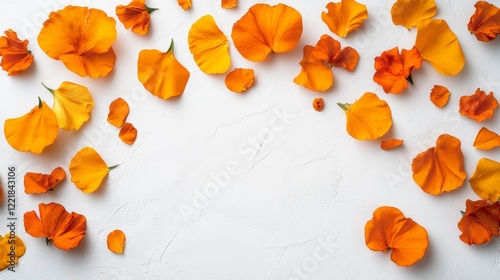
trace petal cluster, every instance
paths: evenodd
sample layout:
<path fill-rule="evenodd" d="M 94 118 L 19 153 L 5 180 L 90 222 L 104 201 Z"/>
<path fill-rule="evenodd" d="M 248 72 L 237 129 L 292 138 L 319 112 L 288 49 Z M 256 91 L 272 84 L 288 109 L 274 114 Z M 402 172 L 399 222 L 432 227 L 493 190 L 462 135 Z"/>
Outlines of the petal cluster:
<path fill-rule="evenodd" d="M 6 36 L 0 36 L 0 55 L 2 58 L 0 64 L 3 70 L 7 71 L 9 76 L 16 75 L 21 73 L 29 67 L 34 61 L 34 57 L 31 53 L 27 48 L 29 41 L 27 40 L 22 40 L 22 41 L 18 38 L 17 33 L 10 29 L 4 32 Z"/>

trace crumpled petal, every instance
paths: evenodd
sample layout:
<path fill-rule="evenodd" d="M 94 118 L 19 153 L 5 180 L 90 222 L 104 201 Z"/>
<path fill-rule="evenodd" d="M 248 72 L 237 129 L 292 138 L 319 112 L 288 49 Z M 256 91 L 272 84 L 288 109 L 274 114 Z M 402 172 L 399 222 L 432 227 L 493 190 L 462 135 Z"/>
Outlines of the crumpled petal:
<path fill-rule="evenodd" d="M 229 69 L 231 62 L 229 52 L 229 43 L 227 38 L 221 30 L 217 26 L 214 19 L 211 15 L 205 15 L 195 22 L 189 31 L 188 40 L 190 52 L 191 52 L 196 63 L 204 73 L 209 74 L 225 73 Z"/>
<path fill-rule="evenodd" d="M 173 40 L 168 51 L 164 53 L 158 50 L 143 50 L 139 53 L 138 66 L 138 78 L 145 88 L 154 95 L 164 99 L 166 99 L 181 95 L 184 91 L 190 76 L 189 71 L 180 63 L 176 59 L 173 54 Z"/>
<path fill-rule="evenodd" d="M 495 39 L 500 32 L 500 9 L 494 5 L 489 3 L 485 1 L 478 1 L 474 6 L 476 9 L 474 14 L 472 15 L 468 24 L 468 30 L 476 36 L 477 40 L 485 42 L 489 42 Z"/>
<path fill-rule="evenodd" d="M 318 110 L 318 112 L 323 110 L 324 106 L 324 99 L 322 98 L 315 98 L 313 101 L 313 107 L 317 112 Z"/>
<path fill-rule="evenodd" d="M 137 129 L 130 123 L 125 123 L 121 129 L 120 130 L 119 134 L 119 138 L 125 143 L 129 145 L 133 144 L 135 142 L 137 135 Z"/>
<path fill-rule="evenodd" d="M 57 119 L 54 113 L 47 104 L 39 99 L 39 105 L 35 107 L 28 113 L 18 118 L 11 119 L 7 119 L 4 124 L 4 132 L 6 139 L 10 146 L 19 151 L 26 152 L 30 152 L 34 154 L 41 154 L 44 148 L 54 143 L 58 134 L 58 124 Z"/>
<path fill-rule="evenodd" d="M 251 61 L 258 62 L 265 60 L 270 53 L 282 53 L 292 50 L 298 43 L 302 34 L 303 27 L 301 14 L 293 8 L 281 3 L 274 6 L 267 4 L 256 4 L 252 6 L 246 14 L 233 25 L 232 34 L 231 36 L 236 48 L 242 56 Z"/>
<path fill-rule="evenodd" d="M 356 66 L 359 59 L 359 53 L 353 48 L 348 46 L 348 47 L 341 48 L 341 43 L 325 33 L 317 43 L 314 47 L 312 55 L 317 59 L 321 60 L 321 63 L 326 63 L 330 67 L 341 67 L 349 71 L 353 71 Z"/>
<path fill-rule="evenodd" d="M 51 190 L 62 180 L 67 176 L 63 168 L 58 167 L 52 171 L 51 174 L 44 174 L 31 172 L 27 172 L 24 177 L 25 193 L 30 194 L 36 194 L 45 193 L 50 190 Z"/>
<path fill-rule="evenodd" d="M 496 161 L 489 159 L 485 158 L 481 158 L 478 162 L 474 174 L 470 177 L 469 182 L 472 188 L 477 195 L 483 199 L 488 199 L 492 201 L 498 201 L 500 197 L 500 163 Z"/>
<path fill-rule="evenodd" d="M 424 192 L 434 195 L 438 195 L 444 192 L 448 192 L 456 189 L 462 185 L 466 175 L 464 168 L 464 157 L 461 148 L 461 143 L 459 139 L 447 134 L 442 134 L 437 138 L 436 147 L 429 148 L 428 150 L 417 155 L 413 160 L 412 164 L 413 178 L 416 183 L 421 187 Z"/>
<path fill-rule="evenodd" d="M 480 150 L 490 150 L 497 147 L 500 147 L 500 135 L 490 130 L 485 127 L 482 127 L 478 133 L 474 141 L 473 146 L 474 147 Z"/>
<path fill-rule="evenodd" d="M 25 40 L 22 41 L 18 38 L 17 33 L 10 29 L 4 32 L 6 36 L 0 36 L 0 56 L 2 56 L 2 59 L 0 63 L 3 70 L 7 71 L 9 76 L 16 75 L 21 73 L 29 67 L 34 61 L 34 57 L 31 53 L 27 48 L 29 41 Z"/>
<path fill-rule="evenodd" d="M 367 91 L 360 99 L 351 104 L 338 104 L 344 111 L 346 115 L 346 129 L 350 136 L 358 140 L 372 140 L 380 138 L 388 132 L 392 125 L 392 114 L 389 105 L 383 100 L 379 99 L 377 95 Z"/>
<path fill-rule="evenodd" d="M 108 167 L 99 154 L 91 147 L 85 147 L 78 152 L 72 159 L 69 166 L 69 171 L 71 175 L 71 180 L 76 186 L 80 190 L 85 193 L 91 193 L 98 189 L 102 181 L 107 175 L 109 171 L 117 166 Z"/>
<path fill-rule="evenodd" d="M 115 230 L 108 234 L 107 239 L 107 246 L 110 251 L 117 254 L 123 254 L 124 250 L 125 243 L 126 237 L 122 230 Z"/>
<path fill-rule="evenodd" d="M 430 99 L 433 104 L 438 107 L 441 108 L 445 105 L 446 105 L 451 94 L 449 90 L 445 87 L 440 85 L 435 85 L 431 91 L 430 95 Z"/>
<path fill-rule="evenodd" d="M 457 75 L 463 68 L 465 64 L 465 58 L 456 35 L 451 30 L 446 22 L 441 19 L 428 19 L 419 22 L 417 26 L 417 35 L 416 37 L 415 46 L 418 50 L 422 59 L 431 63 L 435 70 L 444 75 Z"/>
<path fill-rule="evenodd" d="M 116 8 L 116 14 L 118 18 L 124 25 L 126 29 L 132 28 L 132 32 L 140 35 L 144 35 L 148 33 L 150 21 L 150 13 L 158 9 L 154 8 L 150 8 L 145 5 L 145 0 L 133 0 L 127 5 L 118 5 Z"/>
<path fill-rule="evenodd" d="M 225 82 L 226 87 L 230 90 L 234 92 L 241 93 L 251 87 L 254 81 L 254 69 L 249 69 L 237 68 L 232 71 L 226 75 Z"/>
<path fill-rule="evenodd" d="M 459 237 L 463 242 L 469 245 L 473 244 L 478 245 L 486 243 L 492 240 L 492 236 L 499 236 L 500 217 L 500 206 L 498 202 L 490 204 L 485 200 L 472 201 L 467 198 L 466 205 L 466 211 L 463 215 L 461 220 L 458 223 L 458 227 L 462 233 Z"/>
<path fill-rule="evenodd" d="M 494 96 L 492 91 L 488 95 L 483 91 L 478 88 L 473 95 L 469 96 L 462 96 L 460 99 L 460 106 L 459 113 L 462 115 L 480 122 L 493 117 L 495 111 L 499 106 L 497 99 Z"/>
<path fill-rule="evenodd" d="M 404 141 L 399 139 L 389 139 L 391 140 L 383 141 L 381 143 L 381 147 L 382 149 L 387 151 L 393 149 L 402 145 Z"/>
<path fill-rule="evenodd" d="M 368 13 L 365 5 L 359 3 L 353 0 L 341 0 L 340 4 L 331 2 L 326 5 L 328 12 L 322 12 L 321 16 L 322 20 L 326 23 L 328 27 L 332 32 L 341 37 L 346 37 L 347 35 L 361 26 L 364 20 L 368 18 Z"/>
<path fill-rule="evenodd" d="M 365 224 L 365 243 L 370 250 L 377 251 L 385 251 L 392 248 L 391 256 L 391 260 L 400 266 L 410 266 L 424 257 L 429 244 L 427 230 L 409 218 L 406 218 L 402 212 L 396 208 L 387 206 L 383 206 L 376 209 L 373 214 L 373 218 Z"/>
<path fill-rule="evenodd" d="M 420 21 L 431 18 L 435 15 L 437 10 L 435 0 L 396 0 L 391 9 L 392 20 L 395 25 L 400 25 L 405 26 L 408 30 L 417 25 Z"/>
<path fill-rule="evenodd" d="M 311 90 L 318 91 L 322 92 L 327 90 L 333 85 L 334 81 L 333 74 L 331 70 L 328 66 L 323 63 L 323 60 L 317 58 L 313 53 L 314 47 L 309 45 L 305 45 L 303 52 L 303 58 L 300 63 L 302 69 L 298 76 L 293 80 L 296 84 L 301 85 Z"/>
<path fill-rule="evenodd" d="M 129 105 L 128 104 L 125 100 L 121 98 L 117 98 L 111 103 L 109 107 L 109 111 L 107 121 L 114 126 L 119 127 L 123 126 L 123 125 L 126 121 L 127 118 L 130 111 Z"/>

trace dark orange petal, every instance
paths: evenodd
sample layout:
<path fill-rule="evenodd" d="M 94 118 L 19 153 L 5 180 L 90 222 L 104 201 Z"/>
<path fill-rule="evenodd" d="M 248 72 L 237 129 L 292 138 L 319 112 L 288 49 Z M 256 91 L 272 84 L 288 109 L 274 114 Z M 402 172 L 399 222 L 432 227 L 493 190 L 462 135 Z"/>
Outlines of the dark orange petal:
<path fill-rule="evenodd" d="M 229 9 L 237 7 L 238 0 L 222 0 L 221 3 L 221 7 L 227 9 Z"/>
<path fill-rule="evenodd" d="M 298 76 L 293 80 L 296 84 L 301 85 L 311 90 L 318 91 L 326 91 L 332 86 L 334 81 L 332 72 L 330 68 L 324 64 L 322 60 L 318 59 L 313 53 L 314 47 L 307 44 L 304 48 L 303 58 L 300 64 L 302 68 Z"/>
<path fill-rule="evenodd" d="M 55 168 L 51 174 L 45 174 L 29 172 L 25 174 L 24 179 L 25 193 L 30 194 L 34 194 L 45 193 L 50 190 L 51 190 L 57 185 L 59 181 L 63 180 L 66 176 L 64 169 L 60 167 Z"/>
<path fill-rule="evenodd" d="M 118 98 L 112 102 L 109 107 L 109 111 L 107 121 L 114 126 L 119 127 L 121 127 L 125 122 L 127 118 L 130 111 L 129 105 L 128 104 L 125 100 L 121 98 Z"/>
<path fill-rule="evenodd" d="M 121 140 L 125 143 L 130 145 L 134 143 L 136 139 L 137 135 L 137 130 L 133 125 L 129 123 L 125 123 L 121 129 L 119 133 L 119 136 Z"/>
<path fill-rule="evenodd" d="M 485 119 L 492 118 L 494 114 L 494 112 L 499 106 L 498 102 L 491 91 L 487 96 L 484 91 L 483 91 L 478 88 L 473 95 L 469 96 L 462 96 L 460 99 L 460 108 L 459 112 L 462 115 L 480 122 L 484 121 Z"/>
<path fill-rule="evenodd" d="M 353 48 L 348 46 L 342 49 L 335 55 L 333 60 L 332 62 L 332 66 L 339 67 L 341 67 L 349 71 L 353 71 L 356 66 L 359 59 L 359 53 Z"/>
<path fill-rule="evenodd" d="M 500 135 L 484 127 L 482 128 L 481 128 L 476 137 L 472 146 L 480 150 L 490 150 L 497 147 L 500 147 Z"/>
<path fill-rule="evenodd" d="M 254 81 L 254 69 L 247 69 L 237 68 L 232 71 L 226 75 L 225 81 L 226 87 L 230 90 L 234 92 L 240 93 L 246 90 L 251 87 Z"/>
<path fill-rule="evenodd" d="M 322 98 L 315 98 L 313 101 L 313 107 L 317 112 L 318 110 L 318 112 L 323 110 L 324 104 L 324 99 Z"/>
<path fill-rule="evenodd" d="M 464 157 L 461 148 L 461 143 L 459 139 L 447 134 L 444 134 L 439 136 L 436 142 L 436 147 L 429 148 L 428 150 L 417 155 L 413 160 L 412 164 L 413 178 L 416 183 L 421 187 L 424 192 L 435 195 L 454 190 L 461 186 L 466 176 L 464 168 Z"/>
<path fill-rule="evenodd" d="M 118 18 L 124 25 L 126 29 L 132 28 L 132 32 L 137 34 L 144 35 L 148 33 L 149 26 L 150 22 L 150 13 L 158 9 L 154 8 L 150 8 L 145 5 L 145 0 L 133 0 L 127 6 L 120 5 L 116 7 L 116 14 Z"/>
<path fill-rule="evenodd" d="M 123 254 L 125 244 L 125 240 L 126 238 L 124 233 L 120 230 L 115 230 L 108 234 L 107 239 L 107 246 L 110 251 L 117 254 Z"/>
<path fill-rule="evenodd" d="M 323 61 L 330 67 L 342 67 L 349 71 L 353 71 L 356 65 L 359 58 L 359 55 L 357 51 L 351 47 L 346 47 L 341 49 L 341 43 L 330 36 L 325 34 L 320 37 L 320 39 L 315 46 L 312 54 L 315 58 Z"/>
<path fill-rule="evenodd" d="M 72 212 L 65 220 L 63 225 L 59 229 L 59 230 L 52 240 L 53 240 L 55 246 L 62 250 L 68 250 L 77 247 L 80 243 L 84 236 L 86 231 L 86 220 L 85 216 Z"/>
<path fill-rule="evenodd" d="M 231 36 L 235 46 L 242 56 L 251 61 L 257 62 L 265 60 L 270 53 L 281 53 L 289 51 L 297 45 L 300 39 L 303 30 L 301 14 L 293 8 L 281 3 L 275 6 L 271 6 L 267 4 L 256 4 L 252 6 L 246 14 L 233 25 L 232 34 Z"/>
<path fill-rule="evenodd" d="M 422 20 L 431 18 L 435 15 L 437 10 L 435 0 L 397 0 L 391 8 L 391 12 L 392 20 L 395 25 L 400 25 L 405 26 L 408 30 L 412 27 L 417 25 Z"/>
<path fill-rule="evenodd" d="M 479 245 L 491 241 L 493 236 L 499 236 L 499 229 L 500 223 L 499 219 L 500 213 L 500 206 L 498 202 L 490 204 L 485 200 L 472 201 L 468 199 L 466 202 L 466 211 L 463 215 L 461 220 L 458 223 L 458 227 L 462 233 L 459 238 L 465 243 L 472 245 L 472 244 Z"/>
<path fill-rule="evenodd" d="M 382 149 L 387 151 L 395 148 L 398 147 L 403 144 L 403 140 L 397 139 L 391 139 L 387 141 L 382 141 L 381 143 L 381 147 Z"/>
<path fill-rule="evenodd" d="M 368 13 L 365 5 L 359 3 L 353 0 L 341 0 L 340 4 L 331 2 L 326 5 L 328 12 L 322 12 L 321 17 L 322 19 L 327 25 L 332 32 L 341 37 L 346 37 L 347 35 L 361 26 L 364 20 L 368 18 Z"/>
<path fill-rule="evenodd" d="M 0 36 L 0 56 L 2 56 L 2 59 L 0 63 L 3 70 L 7 71 L 9 76 L 16 75 L 21 73 L 25 70 L 33 63 L 34 57 L 31 53 L 27 48 L 29 41 L 25 40 L 22 41 L 18 38 L 17 33 L 10 29 L 4 32 L 6 36 Z"/>
<path fill-rule="evenodd" d="M 179 5 L 182 9 L 186 11 L 187 10 L 191 8 L 192 6 L 191 0 L 177 0 Z"/>
<path fill-rule="evenodd" d="M 474 34 L 479 41 L 488 42 L 494 40 L 500 32 L 500 9 L 494 5 L 489 3 L 485 1 L 478 1 L 474 6 L 476 9 L 474 14 L 472 15 L 468 24 L 468 30 Z"/>
<path fill-rule="evenodd" d="M 375 58 L 375 63 L 374 65 L 376 72 L 373 77 L 373 80 L 380 85 L 381 85 L 386 93 L 393 93 L 398 94 L 408 87 L 408 81 L 412 82 L 411 75 L 412 71 L 421 68 L 422 60 L 417 49 L 414 47 L 410 50 L 403 49 L 400 55 L 398 47 L 392 49 L 384 52 L 380 56 Z"/>
<path fill-rule="evenodd" d="M 445 87 L 440 85 L 435 85 L 431 91 L 430 95 L 430 99 L 433 104 L 438 107 L 441 108 L 445 105 L 446 105 L 451 94 L 449 90 Z"/>

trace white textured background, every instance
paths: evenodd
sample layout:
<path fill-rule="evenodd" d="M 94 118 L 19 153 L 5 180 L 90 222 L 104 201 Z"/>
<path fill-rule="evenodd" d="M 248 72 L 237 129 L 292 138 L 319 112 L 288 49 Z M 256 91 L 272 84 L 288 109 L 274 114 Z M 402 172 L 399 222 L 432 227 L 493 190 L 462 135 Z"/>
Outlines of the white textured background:
<path fill-rule="evenodd" d="M 229 39 L 232 26 L 256 1 L 241 0 L 236 10 L 221 10 L 219 1 L 193 0 L 194 7 L 185 13 L 174 0 L 147 0 L 147 6 L 161 8 L 152 14 L 151 33 L 143 37 L 132 33 L 117 22 L 118 38 L 114 46 L 117 57 L 115 69 L 109 77 L 97 79 L 81 78 L 66 69 L 60 61 L 52 60 L 38 47 L 36 37 L 48 13 L 70 3 L 103 9 L 116 19 L 115 7 L 129 1 L 1 0 L 0 31 L 13 28 L 22 39 L 28 38 L 36 61 L 26 73 L 14 78 L 0 72 L 0 126 L 6 119 L 23 115 L 37 104 L 37 96 L 52 105 L 52 96 L 40 83 L 56 89 L 65 80 L 88 86 L 96 103 L 90 119 L 78 132 L 60 131 L 57 141 L 40 155 L 17 152 L 8 145 L 4 136 L 0 137 L 0 176 L 5 189 L 8 165 L 18 166 L 17 208 L 18 224 L 17 233 L 25 242 L 27 250 L 14 272 L 2 271 L 0 279 L 364 279 L 498 279 L 500 275 L 500 238 L 484 246 L 470 247 L 459 240 L 458 223 L 467 198 L 479 199 L 467 183 L 454 192 L 435 197 L 424 193 L 411 179 L 411 159 L 434 144 L 438 134 L 449 133 L 461 139 L 467 172 L 470 177 L 481 156 L 500 161 L 500 151 L 480 152 L 471 147 L 475 136 L 482 125 L 499 132 L 499 116 L 481 123 L 459 116 L 458 105 L 459 96 L 472 94 L 477 87 L 500 94 L 498 75 L 500 68 L 500 39 L 487 44 L 477 41 L 465 27 L 474 11 L 474 1 L 437 0 L 438 10 L 436 18 L 445 18 L 460 41 L 468 63 L 457 77 L 446 77 L 437 73 L 427 62 L 413 74 L 414 85 L 400 95 L 387 95 L 372 81 L 374 57 L 395 46 L 411 49 L 416 33 L 392 24 L 389 13 L 393 0 L 364 0 L 370 16 L 360 29 L 340 41 L 357 49 L 361 59 L 354 73 L 334 68 L 335 84 L 326 94 L 313 92 L 291 82 L 299 72 L 303 45 L 314 45 L 322 34 L 333 35 L 319 17 L 328 1 L 308 0 L 282 0 L 302 13 L 304 29 L 299 45 L 291 52 L 272 56 L 262 64 L 246 61 L 231 44 L 232 67 L 255 68 L 257 82 L 243 95 L 232 93 L 224 86 L 224 75 L 208 76 L 198 69 L 188 49 L 187 35 L 192 23 L 204 14 L 211 14 Z M 402 268 L 392 263 L 388 254 L 370 251 L 364 244 L 364 226 L 376 208 L 383 205 L 394 206 L 426 228 L 431 241 L 425 258 L 411 268 Z M 60 165 L 67 171 L 70 158 L 84 146 L 93 146 L 109 165 L 120 164 L 108 177 L 97 192 L 85 195 L 67 179 L 53 192 L 43 195 L 26 195 L 22 184 L 25 171 L 48 173 Z M 26 234 L 22 223 L 22 214 L 52 200 L 87 217 L 87 233 L 79 248 L 64 252 Z M 354 140 L 346 133 L 344 113 L 335 103 L 352 102 L 368 91 L 375 92 L 392 107 L 394 126 L 385 138 L 404 138 L 404 147 L 389 152 L 381 151 L 379 141 L 367 142 Z M 185 92 L 180 99 L 164 101 L 148 93 L 137 79 L 137 60 L 139 51 L 146 48 L 167 49 L 172 38 L 175 42 L 175 57 L 192 72 Z M 119 140 L 118 129 L 106 123 L 109 103 L 120 96 L 132 107 L 128 120 L 140 131 L 136 143 L 130 147 Z M 114 255 L 106 247 L 106 235 L 118 227 L 128 236 L 124 255 Z M 449 104 L 440 110 L 429 101 L 429 93 L 434 84 L 445 85 L 452 93 Z M 310 105 L 315 97 L 325 98 L 325 110 L 319 114 Z M 0 233 L 6 233 L 6 201 L 0 207 Z M 261 1 L 275 5 L 279 1 Z"/>

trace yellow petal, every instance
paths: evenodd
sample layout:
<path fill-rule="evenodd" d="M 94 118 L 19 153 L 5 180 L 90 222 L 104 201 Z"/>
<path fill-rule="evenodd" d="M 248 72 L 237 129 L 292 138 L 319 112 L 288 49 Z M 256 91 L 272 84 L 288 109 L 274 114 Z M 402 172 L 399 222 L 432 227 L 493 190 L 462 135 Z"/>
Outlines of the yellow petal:
<path fill-rule="evenodd" d="M 4 132 L 7 142 L 16 150 L 24 152 L 30 152 L 34 154 L 38 154 L 42 153 L 43 149 L 49 145 L 54 143 L 58 134 L 58 124 L 57 119 L 54 113 L 46 103 L 39 100 L 39 105 L 35 107 L 28 113 L 18 118 L 10 119 L 6 119 L 4 126 Z"/>
<path fill-rule="evenodd" d="M 221 30 L 217 26 L 214 19 L 211 15 L 205 15 L 195 22 L 190 29 L 188 39 L 190 52 L 192 53 L 196 63 L 204 73 L 209 74 L 225 73 L 230 67 L 229 43 L 227 38 Z"/>
<path fill-rule="evenodd" d="M 115 230 L 108 234 L 107 239 L 107 246 L 110 251 L 117 254 L 123 254 L 125 244 L 125 240 L 126 238 L 124 233 L 120 230 Z"/>
<path fill-rule="evenodd" d="M 465 64 L 465 58 L 456 35 L 451 30 L 446 22 L 441 19 L 428 19 L 420 22 L 417 27 L 417 34 L 415 44 L 415 46 L 418 50 L 422 59 L 427 61 L 440 73 L 444 75 L 456 75 L 461 71 Z"/>
<path fill-rule="evenodd" d="M 1 271 L 9 267 L 9 266 L 17 264 L 19 260 L 26 252 L 26 248 L 24 243 L 17 235 L 13 236 L 11 234 L 7 233 L 4 237 L 0 236 L 0 271 Z"/>
<path fill-rule="evenodd" d="M 324 21 L 332 32 L 341 37 L 346 37 L 347 35 L 361 26 L 364 20 L 368 18 L 368 13 L 365 5 L 359 3 L 353 0 L 341 0 L 340 4 L 331 2 L 327 4 L 326 8 L 328 9 L 328 12 L 322 12 L 321 16 L 323 21 Z"/>
<path fill-rule="evenodd" d="M 84 122 L 85 123 L 90 117 L 90 113 L 93 107 L 93 100 L 91 95 L 87 88 L 84 86 L 69 82 L 63 82 L 57 90 L 53 90 L 46 87 L 54 96 L 54 103 L 52 109 L 57 119 L 59 128 L 67 130 L 78 130 Z"/>
<path fill-rule="evenodd" d="M 85 147 L 78 152 L 72 159 L 69 166 L 69 171 L 71 175 L 71 180 L 76 186 L 80 190 L 85 193 L 91 193 L 98 189 L 102 181 L 107 175 L 110 170 L 117 166 L 109 167 L 109 168 L 99 154 L 91 147 Z"/>
<path fill-rule="evenodd" d="M 484 199 L 488 199 L 494 202 L 500 198 L 500 163 L 490 159 L 485 158 L 481 158 L 478 163 L 474 174 L 470 177 L 469 182 L 472 188 L 476 193 L 480 197 Z"/>
<path fill-rule="evenodd" d="M 496 147 L 500 147 L 500 135 L 484 127 L 482 128 L 481 128 L 476 137 L 473 146 L 474 147 L 480 150 L 488 150 L 492 149 Z"/>
<path fill-rule="evenodd" d="M 118 98 L 112 102 L 109 107 L 109 111 L 107 121 L 111 124 L 117 127 L 121 127 L 125 122 L 127 118 L 130 111 L 128 103 L 123 99 L 122 98 Z"/>
<path fill-rule="evenodd" d="M 420 21 L 431 18 L 436 14 L 436 4 L 434 0 L 397 0 L 394 4 L 391 9 L 392 20 L 395 25 L 400 25 L 405 26 L 408 30 L 412 27 L 417 25 Z"/>

